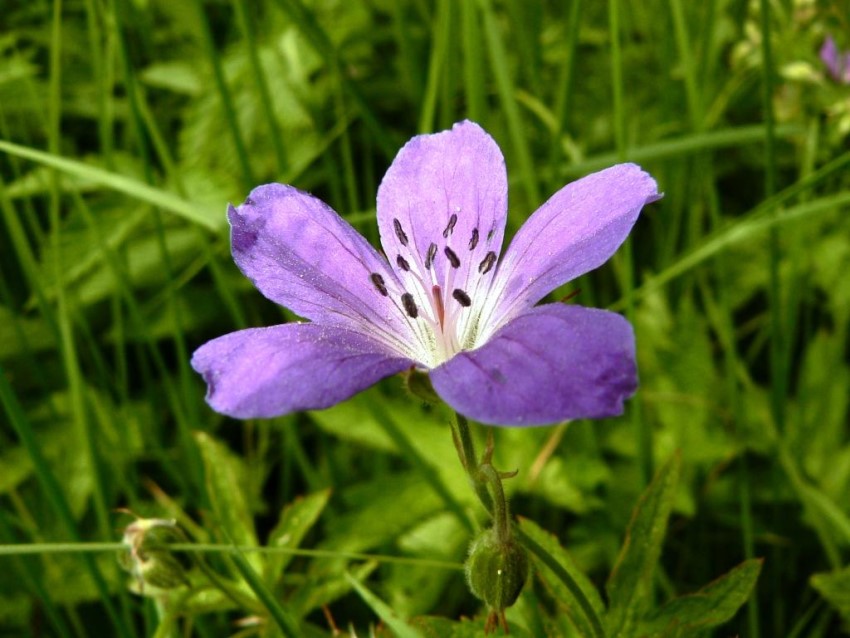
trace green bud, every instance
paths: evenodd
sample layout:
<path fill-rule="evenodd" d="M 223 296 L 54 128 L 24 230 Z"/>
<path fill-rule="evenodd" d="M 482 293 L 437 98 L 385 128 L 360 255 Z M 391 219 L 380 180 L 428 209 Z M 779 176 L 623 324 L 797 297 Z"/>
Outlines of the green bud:
<path fill-rule="evenodd" d="M 175 542 L 185 542 L 186 538 L 174 520 L 139 518 L 124 529 L 123 543 L 126 549 L 119 556 L 119 562 L 124 569 L 132 574 L 137 580 L 140 593 L 146 585 L 164 590 L 171 589 L 188 583 L 186 576 L 186 566 L 168 549 L 168 545 Z"/>
<path fill-rule="evenodd" d="M 525 549 L 510 537 L 505 541 L 497 541 L 494 529 L 487 529 L 471 543 L 469 556 L 465 564 L 465 571 L 468 584 L 473 594 L 484 602 L 492 609 L 500 612 L 514 604 L 523 588 L 528 574 L 528 557 Z"/>

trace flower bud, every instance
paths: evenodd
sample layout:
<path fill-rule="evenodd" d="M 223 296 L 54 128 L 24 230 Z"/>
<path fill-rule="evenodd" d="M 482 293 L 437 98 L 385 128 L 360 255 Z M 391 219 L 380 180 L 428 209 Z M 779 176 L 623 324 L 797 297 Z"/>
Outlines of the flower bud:
<path fill-rule="evenodd" d="M 485 531 L 472 542 L 469 556 L 465 564 L 465 571 L 468 584 L 473 594 L 484 602 L 492 609 L 500 612 L 515 603 L 525 583 L 528 573 L 528 559 L 526 550 L 511 537 L 504 541 L 497 540 L 493 528 Z"/>
<path fill-rule="evenodd" d="M 146 585 L 164 590 L 171 589 L 188 583 L 185 573 L 187 569 L 167 547 L 172 543 L 185 541 L 185 537 L 174 520 L 139 518 L 126 527 L 122 541 L 126 549 L 119 557 L 119 562 L 123 568 L 137 578 L 140 593 Z"/>

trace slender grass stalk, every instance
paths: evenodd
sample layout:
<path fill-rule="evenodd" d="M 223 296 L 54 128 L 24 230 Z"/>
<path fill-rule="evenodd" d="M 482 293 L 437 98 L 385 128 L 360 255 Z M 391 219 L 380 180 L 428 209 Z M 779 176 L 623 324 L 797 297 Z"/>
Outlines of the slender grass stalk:
<path fill-rule="evenodd" d="M 439 0 L 436 11 L 433 43 L 429 59 L 427 79 L 418 125 L 419 133 L 427 133 L 433 130 L 436 118 L 436 109 L 442 75 L 446 62 L 448 43 L 448 36 L 450 31 L 449 22 L 451 14 L 451 0 Z"/>
<path fill-rule="evenodd" d="M 422 104 L 425 91 L 422 66 L 417 56 L 413 45 L 415 41 L 411 29 L 415 27 L 415 20 L 408 21 L 409 4 L 403 0 L 394 0 L 392 4 L 393 8 L 393 21 L 395 41 L 399 52 L 399 60 L 403 67 L 402 79 L 408 87 L 410 101 L 415 104 Z"/>
<path fill-rule="evenodd" d="M 466 105 L 466 113 L 471 120 L 478 122 L 484 121 L 486 110 L 486 101 L 482 51 L 483 47 L 481 39 L 480 27 L 475 2 L 461 2 L 460 6 L 463 49 L 464 77 L 463 86 Z"/>
<path fill-rule="evenodd" d="M 69 537 L 77 542 L 81 536 L 67 500 L 58 480 L 43 455 L 32 428 L 9 383 L 4 369 L 0 365 L 0 401 L 7 415 L 9 423 L 32 461 L 36 477 L 52 508 Z M 114 629 L 121 638 L 131 638 L 132 634 L 128 626 L 115 608 L 108 585 L 96 563 L 87 555 L 83 559 L 86 569 L 92 578 L 106 612 L 112 622 Z"/>
<path fill-rule="evenodd" d="M 786 348 L 779 274 L 779 263 L 781 259 L 778 230 L 774 228 L 769 232 L 769 293 L 770 315 L 771 406 L 773 417 L 780 431 L 784 431 L 785 417 L 784 405 L 787 381 L 787 371 L 783 366 L 785 359 L 784 353 Z M 760 0 L 761 37 L 763 62 L 762 69 L 762 98 L 764 121 L 764 163 L 765 169 L 764 180 L 765 196 L 771 198 L 777 191 L 777 177 L 775 118 L 773 110 L 774 77 L 771 26 L 771 12 L 769 0 Z M 774 209 L 771 215 L 778 216 L 778 209 Z"/>
<path fill-rule="evenodd" d="M 611 45 L 611 78 L 613 102 L 613 114 L 616 148 L 618 161 L 624 161 L 626 157 L 626 114 L 624 101 L 623 66 L 621 43 L 620 10 L 620 0 L 608 0 L 609 34 Z M 630 410 L 631 420 L 637 441 L 637 451 L 640 474 L 643 485 L 648 485 L 653 475 L 653 439 L 650 425 L 642 416 L 640 401 L 632 401 Z M 634 289 L 633 255 L 631 239 L 626 239 L 620 251 L 622 268 L 621 283 L 626 302 L 624 314 L 635 327 L 636 309 L 633 293 Z"/>
<path fill-rule="evenodd" d="M 717 327 L 717 333 L 722 344 L 726 401 L 729 406 L 734 424 L 742 424 L 745 418 L 738 381 L 738 361 L 733 312 L 727 283 L 728 279 L 728 262 L 723 259 L 714 259 L 712 265 L 717 275 L 716 289 L 718 298 Z M 736 470 L 738 479 L 739 513 L 742 546 L 744 557 L 748 560 L 756 557 L 755 542 L 755 518 L 753 513 L 749 463 L 746 451 L 742 451 L 736 460 Z M 758 612 L 759 589 L 755 588 L 747 603 L 747 619 L 748 633 L 756 638 L 760 635 Z M 709 186 L 709 203 L 712 225 L 716 228 L 720 228 L 720 210 L 716 191 Z M 703 173 L 706 184 L 713 184 L 715 176 L 712 169 Z"/>
<path fill-rule="evenodd" d="M 781 436 L 785 429 L 784 403 L 785 399 L 786 372 L 783 368 L 785 343 L 779 271 L 780 253 L 778 231 L 774 225 L 768 233 L 769 251 L 768 262 L 769 282 L 768 287 L 770 365 L 771 376 L 770 397 L 771 415 Z M 762 72 L 762 104 L 765 140 L 764 155 L 764 179 L 765 197 L 772 197 L 776 191 L 777 179 L 775 123 L 773 108 L 773 70 L 771 12 L 769 0 L 760 0 L 759 7 L 761 36 Z M 773 633 L 777 635 L 785 634 L 785 606 L 775 605 L 773 609 Z M 780 570 L 772 570 L 771 591 L 770 597 L 775 600 L 781 597 L 782 586 Z M 775 561 L 781 560 L 778 548 L 774 548 L 772 555 Z M 778 521 L 781 515 L 778 507 L 774 507 L 774 520 Z M 777 466 L 774 472 L 778 479 L 779 471 Z M 775 209 L 771 214 L 775 217 L 779 211 Z M 750 612 L 751 623 L 755 614 Z M 778 503 L 779 493 L 775 491 Z M 774 481 L 774 486 L 778 486 L 778 481 Z"/>
<path fill-rule="evenodd" d="M 572 0 L 567 20 L 568 31 L 565 43 L 565 52 L 560 71 L 558 84 L 559 90 L 556 95 L 556 101 L 554 111 L 556 126 L 554 133 L 555 142 L 550 147 L 550 164 L 554 165 L 562 156 L 562 147 L 559 141 L 563 135 L 571 130 L 571 111 L 573 104 L 574 78 L 575 74 L 579 33 L 582 22 L 583 0 Z"/>
<path fill-rule="evenodd" d="M 630 160 L 640 163 L 667 160 L 675 160 L 713 149 L 731 148 L 764 142 L 764 126 L 757 124 L 679 135 L 671 139 L 629 147 L 624 155 Z M 563 168 L 563 176 L 579 176 L 608 166 L 622 160 L 617 151 L 590 156 L 582 161 L 571 164 Z M 801 128 L 795 124 L 787 124 L 777 127 L 777 137 L 790 138 L 799 134 Z"/>
<path fill-rule="evenodd" d="M 275 596 L 264 584 L 261 577 L 257 574 L 243 555 L 238 549 L 232 548 L 230 556 L 242 576 L 258 598 L 263 604 L 278 628 L 286 638 L 298 638 L 303 635 L 299 628 L 296 620 L 280 605 Z"/>
<path fill-rule="evenodd" d="M 439 100 L 439 114 L 436 120 L 440 130 L 449 129 L 458 119 L 456 105 L 458 101 L 456 96 L 460 64 L 445 64 L 440 83 Z M 444 25 L 445 31 L 444 39 L 446 43 L 445 59 L 448 61 L 461 59 L 462 46 L 458 32 L 459 14 L 459 3 L 451 2 L 448 5 L 448 18 Z"/>
<path fill-rule="evenodd" d="M 236 154 L 241 174 L 242 186 L 246 191 L 253 187 L 256 183 L 234 104 L 221 61 L 219 52 L 215 44 L 210 26 L 201 0 L 195 0 L 193 4 L 196 22 L 204 50 L 212 71 L 214 83 L 219 96 L 224 114 L 228 132 Z"/>
<path fill-rule="evenodd" d="M 360 210 L 357 183 L 357 177 L 355 173 L 350 127 L 345 127 L 340 137 L 340 153 L 342 161 L 343 182 L 345 186 L 346 202 L 345 210 L 352 211 Z M 342 121 L 346 119 L 346 110 L 345 97 L 342 84 L 342 70 L 336 66 L 331 69 L 332 79 L 332 88 L 337 121 Z"/>
<path fill-rule="evenodd" d="M 482 14 L 486 46 L 501 105 L 504 111 L 513 150 L 516 156 L 521 182 L 531 211 L 541 203 L 539 188 L 535 175 L 526 128 L 520 114 L 516 98 L 516 89 L 511 78 L 506 48 L 493 11 L 491 0 L 478 0 L 479 8 Z"/>
<path fill-rule="evenodd" d="M 703 126 L 702 110 L 697 78 L 690 46 L 692 40 L 688 31 L 682 4 L 682 0 L 669 0 L 679 58 L 684 72 L 684 76 L 688 111 L 692 131 L 700 131 Z"/>
<path fill-rule="evenodd" d="M 283 144 L 283 140 L 273 108 L 271 95 L 263 68 L 258 49 L 258 41 L 245 0 L 232 0 L 239 28 L 248 51 L 252 75 L 260 97 L 261 106 L 277 161 L 279 174 L 283 174 L 287 166 L 286 155 Z"/>
<path fill-rule="evenodd" d="M 279 554 L 316 558 L 331 558 L 425 567 L 453 571 L 463 571 L 463 565 L 457 562 L 413 557 L 357 552 L 284 547 L 252 546 L 206 543 L 172 543 L 168 546 L 170 551 L 191 554 L 219 554 L 226 555 L 235 550 L 243 554 L 255 553 L 272 555 Z M 0 544 L 0 556 L 26 556 L 35 555 L 116 553 L 127 550 L 122 542 L 75 542 L 73 543 L 38 543 Z"/>

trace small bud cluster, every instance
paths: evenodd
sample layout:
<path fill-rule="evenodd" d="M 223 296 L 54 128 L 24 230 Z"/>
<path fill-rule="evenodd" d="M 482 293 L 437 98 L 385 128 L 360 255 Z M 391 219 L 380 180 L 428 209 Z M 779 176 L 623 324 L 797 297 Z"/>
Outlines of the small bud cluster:
<path fill-rule="evenodd" d="M 166 591 L 189 583 L 186 577 L 186 568 L 167 546 L 176 542 L 185 542 L 186 538 L 174 520 L 136 518 L 138 519 L 126 527 L 122 541 L 126 549 L 119 556 L 119 562 L 124 569 L 133 575 L 137 582 L 139 593 L 143 593 L 146 586 Z"/>

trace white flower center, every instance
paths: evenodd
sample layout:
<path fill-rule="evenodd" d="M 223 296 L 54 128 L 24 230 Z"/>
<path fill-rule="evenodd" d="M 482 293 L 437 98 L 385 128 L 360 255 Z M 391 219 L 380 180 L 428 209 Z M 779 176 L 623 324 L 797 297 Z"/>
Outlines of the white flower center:
<path fill-rule="evenodd" d="M 395 257 L 388 255 L 402 285 L 402 289 L 394 290 L 396 286 L 377 273 L 370 274 L 372 283 L 380 294 L 391 298 L 406 320 L 414 337 L 407 354 L 425 367 L 434 368 L 447 361 L 459 352 L 481 346 L 481 335 L 486 332 L 481 324 L 482 317 L 497 259 L 496 253 L 488 248 L 490 232 L 483 243 L 479 228 L 473 228 L 468 238 L 459 238 L 454 233 L 458 215 L 452 214 L 449 218 L 440 243 L 431 242 L 420 251 L 416 250 L 398 219 L 392 220 L 400 251 Z"/>

